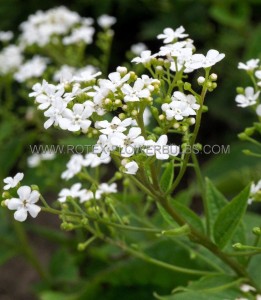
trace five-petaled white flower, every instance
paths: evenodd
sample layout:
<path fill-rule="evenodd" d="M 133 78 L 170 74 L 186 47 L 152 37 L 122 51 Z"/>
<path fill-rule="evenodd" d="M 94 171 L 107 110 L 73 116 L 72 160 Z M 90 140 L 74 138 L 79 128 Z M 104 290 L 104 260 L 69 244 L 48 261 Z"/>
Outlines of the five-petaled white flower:
<path fill-rule="evenodd" d="M 8 189 L 13 188 L 17 186 L 19 182 L 23 179 L 24 175 L 23 173 L 18 173 L 12 178 L 13 177 L 8 177 L 3 180 L 6 185 L 4 186 L 4 190 L 10 190 Z"/>
<path fill-rule="evenodd" d="M 246 87 L 245 89 L 245 93 L 244 95 L 240 94 L 236 96 L 235 100 L 238 104 L 236 105 L 240 107 L 245 107 L 250 106 L 256 104 L 256 102 L 259 96 L 260 92 L 261 91 L 255 92 L 253 87 Z"/>
<path fill-rule="evenodd" d="M 81 191 L 81 183 L 76 183 L 69 189 L 65 188 L 61 190 L 58 196 L 58 201 L 62 203 L 66 201 L 67 199 L 67 197 L 76 198 L 81 198 L 86 196 L 87 191 L 86 189 L 82 189 Z"/>
<path fill-rule="evenodd" d="M 9 199 L 5 202 L 7 206 L 10 210 L 17 210 L 14 214 L 15 221 L 16 220 L 22 222 L 26 220 L 28 213 L 34 218 L 37 216 L 41 209 L 38 205 L 34 204 L 39 200 L 40 195 L 38 191 L 34 190 L 32 191 L 30 187 L 28 186 L 21 186 L 17 191 L 19 198 L 13 198 Z"/>

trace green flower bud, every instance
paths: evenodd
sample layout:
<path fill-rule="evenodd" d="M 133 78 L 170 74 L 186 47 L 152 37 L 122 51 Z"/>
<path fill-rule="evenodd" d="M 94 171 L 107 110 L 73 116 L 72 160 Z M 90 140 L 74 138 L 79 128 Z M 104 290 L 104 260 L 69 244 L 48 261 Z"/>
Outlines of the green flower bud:
<path fill-rule="evenodd" d="M 39 187 L 36 185 L 31 185 L 31 189 L 34 190 L 39 191 Z"/>
<path fill-rule="evenodd" d="M 236 90 L 237 93 L 240 94 L 244 94 L 244 88 L 242 87 L 237 87 Z"/>
<path fill-rule="evenodd" d="M 258 236 L 261 235 L 261 228 L 259 227 L 254 227 L 252 230 L 253 234 L 258 235 Z"/>
<path fill-rule="evenodd" d="M 247 136 L 252 136 L 254 134 L 255 130 L 255 128 L 253 127 L 249 127 L 245 129 L 244 132 Z"/>
<path fill-rule="evenodd" d="M 184 90 L 189 90 L 187 91 L 191 90 L 191 84 L 187 82 L 185 82 L 184 85 Z"/>
<path fill-rule="evenodd" d="M 238 137 L 239 139 L 244 141 L 248 139 L 248 138 L 247 134 L 243 132 L 243 133 L 238 134 Z"/>

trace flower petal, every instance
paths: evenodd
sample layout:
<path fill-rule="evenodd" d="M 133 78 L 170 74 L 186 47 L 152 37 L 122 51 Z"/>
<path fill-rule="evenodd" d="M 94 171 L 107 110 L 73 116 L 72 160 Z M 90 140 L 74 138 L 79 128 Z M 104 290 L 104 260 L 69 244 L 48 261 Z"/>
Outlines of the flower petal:
<path fill-rule="evenodd" d="M 30 215 L 34 218 L 38 215 L 41 210 L 42 209 L 38 206 L 34 204 L 30 204 L 29 206 L 28 204 L 28 211 Z"/>
<path fill-rule="evenodd" d="M 20 199 L 23 200 L 28 200 L 30 196 L 31 192 L 31 188 L 28 186 L 22 186 L 17 190 L 17 194 L 18 194 Z"/>
<path fill-rule="evenodd" d="M 22 222 L 26 220 L 27 216 L 27 210 L 24 208 L 22 208 L 18 210 L 14 213 L 14 216 L 15 220 L 20 221 L 18 222 Z"/>

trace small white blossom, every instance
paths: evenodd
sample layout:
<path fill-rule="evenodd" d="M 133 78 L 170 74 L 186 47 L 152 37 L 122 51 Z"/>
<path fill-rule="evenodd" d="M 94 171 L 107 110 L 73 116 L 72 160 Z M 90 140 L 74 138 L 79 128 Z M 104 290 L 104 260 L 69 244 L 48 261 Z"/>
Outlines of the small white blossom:
<path fill-rule="evenodd" d="M 253 287 L 247 284 L 242 284 L 240 287 L 240 289 L 241 291 L 246 293 L 251 291 L 255 291 L 257 290 Z"/>
<path fill-rule="evenodd" d="M 71 35 L 63 38 L 63 44 L 66 45 L 75 44 L 81 42 L 83 42 L 88 45 L 89 43 L 90 45 L 93 41 L 93 35 L 95 31 L 93 27 L 89 27 L 83 26 L 82 27 L 78 27 L 73 29 Z"/>
<path fill-rule="evenodd" d="M 102 164 L 106 164 L 110 163 L 111 159 L 111 157 L 109 156 L 105 157 L 101 157 L 94 153 L 87 153 L 84 159 L 83 164 L 84 166 L 94 168 Z"/>
<path fill-rule="evenodd" d="M 159 39 L 163 39 L 163 43 L 170 43 L 174 41 L 176 39 L 180 38 L 184 38 L 188 36 L 188 34 L 184 34 L 185 30 L 183 26 L 181 26 L 174 30 L 171 28 L 166 28 L 163 30 L 163 34 L 160 34 L 156 37 Z"/>
<path fill-rule="evenodd" d="M 66 103 L 65 103 L 58 98 L 54 100 L 54 102 L 50 108 L 44 112 L 44 116 L 48 117 L 49 118 L 44 124 L 44 128 L 47 129 L 51 126 L 53 125 L 58 126 L 58 124 L 61 128 L 62 129 L 67 130 L 67 124 L 65 124 L 63 114 L 65 110 L 66 106 Z"/>
<path fill-rule="evenodd" d="M 243 69 L 247 71 L 252 71 L 257 68 L 258 68 L 259 60 L 260 59 L 252 59 L 250 60 L 245 63 L 239 62 L 238 67 L 238 69 Z"/>
<path fill-rule="evenodd" d="M 103 29 L 109 28 L 116 23 L 116 19 L 115 17 L 104 14 L 105 15 L 101 15 L 97 20 L 98 25 L 103 28 L 105 28 Z"/>
<path fill-rule="evenodd" d="M 187 61 L 185 64 L 186 67 L 189 68 L 193 69 L 206 68 L 210 67 L 214 65 L 218 62 L 222 60 L 225 56 L 225 54 L 217 52 L 219 51 L 212 49 L 208 51 L 206 56 L 205 56 L 202 54 L 196 54 L 192 55 L 191 60 Z"/>
<path fill-rule="evenodd" d="M 250 106 L 256 104 L 256 102 L 259 96 L 260 92 L 261 91 L 255 92 L 253 87 L 246 87 L 245 89 L 245 93 L 244 95 L 240 94 L 236 96 L 235 100 L 238 104 L 236 105 L 240 107 L 245 107 Z"/>
<path fill-rule="evenodd" d="M 73 185 L 72 186 L 70 189 L 65 188 L 61 190 L 58 196 L 58 201 L 62 203 L 64 203 L 67 199 L 67 197 L 78 198 L 80 198 L 86 195 L 87 190 L 85 189 L 81 190 L 81 183 L 77 183 Z"/>
<path fill-rule="evenodd" d="M 4 186 L 4 190 L 10 190 L 8 189 L 13 188 L 17 186 L 19 182 L 23 179 L 24 175 L 23 173 L 18 173 L 12 178 L 13 177 L 8 177 L 3 180 L 3 181 L 6 185 Z"/>
<path fill-rule="evenodd" d="M 107 89 L 113 92 L 115 92 L 117 88 L 122 86 L 125 82 L 129 80 L 130 76 L 130 74 L 126 74 L 123 78 L 119 72 L 113 72 L 108 75 L 109 80 L 107 79 L 100 79 L 99 82 L 99 86 L 103 89 Z"/>
<path fill-rule="evenodd" d="M 132 119 L 130 118 L 128 118 L 122 121 L 117 117 L 115 116 L 110 123 L 107 120 L 101 121 L 96 122 L 95 127 L 99 129 L 99 131 L 103 133 L 108 135 L 113 133 L 116 132 L 123 132 L 127 130 L 127 127 L 131 125 L 132 121 Z"/>
<path fill-rule="evenodd" d="M 132 175 L 135 175 L 137 172 L 139 168 L 138 164 L 134 161 L 131 161 L 127 163 L 124 165 L 125 171 L 124 169 L 124 173 Z"/>
<path fill-rule="evenodd" d="M 261 117 L 261 104 L 259 104 L 256 109 L 256 112 L 259 117 Z"/>
<path fill-rule="evenodd" d="M 13 198 L 6 200 L 6 204 L 9 210 L 17 210 L 14 214 L 15 221 L 16 220 L 22 222 L 26 220 L 28 213 L 34 218 L 37 216 L 41 209 L 40 207 L 35 204 L 39 199 L 40 195 L 38 191 L 32 191 L 30 187 L 28 186 L 21 186 L 17 191 L 19 198 Z"/>
<path fill-rule="evenodd" d="M 117 187 L 116 183 L 113 183 L 109 185 L 110 184 L 105 183 L 101 183 L 98 187 L 97 191 L 96 189 L 95 197 L 96 199 L 100 199 L 103 194 L 108 195 L 112 193 L 117 193 Z"/>
<path fill-rule="evenodd" d="M 255 195 L 259 192 L 261 191 L 261 181 L 260 179 L 257 183 L 257 184 L 252 183 L 251 185 L 250 192 L 250 196 L 248 200 L 248 204 L 252 204 L 252 203 L 254 200 Z"/>
<path fill-rule="evenodd" d="M 117 132 L 112 135 L 111 140 L 112 145 L 116 146 L 121 148 L 121 156 L 124 157 L 129 157 L 133 155 L 134 153 L 135 148 L 137 148 L 143 146 L 144 142 L 145 141 L 143 136 L 141 136 L 141 129 L 138 127 L 134 127 L 130 128 L 129 133 L 126 135 L 120 132 Z"/>
<path fill-rule="evenodd" d="M 77 131 L 82 130 L 83 134 L 87 132 L 91 124 L 91 122 L 88 118 L 91 116 L 92 112 L 86 107 L 82 104 L 76 103 L 71 110 L 67 108 L 63 111 L 63 117 L 60 121 L 59 124 L 61 127 L 73 132 Z"/>
<path fill-rule="evenodd" d="M 135 102 L 140 101 L 141 98 L 146 98 L 150 97 L 150 93 L 149 89 L 145 87 L 144 81 L 140 78 L 138 78 L 135 82 L 132 88 L 129 84 L 124 84 L 122 88 L 121 89 L 125 96 L 124 97 L 124 101 L 127 102 Z"/>
<path fill-rule="evenodd" d="M 180 150 L 178 146 L 174 145 L 167 145 L 168 140 L 167 135 L 161 135 L 157 141 L 157 142 L 151 141 L 153 140 L 148 140 L 144 142 L 144 146 L 145 146 L 144 150 L 143 150 L 147 156 L 151 156 L 156 155 L 156 158 L 160 160 L 164 160 L 169 159 L 169 156 L 176 156 L 179 154 Z"/>
<path fill-rule="evenodd" d="M 46 58 L 44 58 L 39 56 L 35 56 L 30 60 L 29 60 L 25 63 L 19 67 L 18 71 L 14 74 L 14 78 L 20 83 L 25 81 L 31 78 L 36 78 L 41 77 L 47 66 L 47 64 L 49 60 Z"/>
<path fill-rule="evenodd" d="M 259 81 L 257 83 L 258 86 L 261 87 L 261 70 L 259 70 L 255 72 L 255 77 L 256 75 L 257 79 L 259 79 Z"/>
<path fill-rule="evenodd" d="M 9 31 L 0 31 L 0 41 L 5 42 L 6 42 L 10 41 L 13 37 L 13 32 Z"/>
<path fill-rule="evenodd" d="M 143 51 L 147 50 L 147 46 L 143 43 L 136 43 L 138 44 L 133 44 L 131 47 L 131 51 L 136 55 L 140 55 Z"/>
<path fill-rule="evenodd" d="M 84 165 L 84 157 L 80 154 L 75 154 L 73 155 L 72 155 L 69 161 L 66 166 L 67 168 L 68 169 L 61 174 L 62 179 L 68 180 L 72 178 L 81 171 L 81 170 Z"/>
<path fill-rule="evenodd" d="M 139 63 L 145 64 L 150 63 L 153 58 L 155 58 L 156 55 L 151 55 L 151 51 L 149 50 L 145 50 L 140 53 L 140 57 L 136 57 L 130 62 L 134 62 L 138 64 Z"/>

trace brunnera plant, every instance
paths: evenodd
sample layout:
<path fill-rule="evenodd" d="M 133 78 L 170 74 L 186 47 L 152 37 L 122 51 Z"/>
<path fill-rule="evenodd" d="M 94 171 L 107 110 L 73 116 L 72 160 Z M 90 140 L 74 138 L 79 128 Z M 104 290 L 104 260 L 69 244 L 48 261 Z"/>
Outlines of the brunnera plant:
<path fill-rule="evenodd" d="M 260 182 L 256 185 L 248 186 L 230 201 L 215 187 L 211 180 L 202 176 L 196 150 L 202 147 L 197 141 L 203 113 L 207 111 L 205 100 L 207 94 L 217 88 L 217 74 L 212 72 L 212 67 L 226 56 L 213 49 L 209 50 L 206 55 L 196 53 L 194 43 L 182 26 L 175 30 L 168 28 L 156 37 L 164 42 L 156 54 L 146 49 L 131 61 L 135 64 L 141 64 L 144 68 L 144 74 L 137 74 L 133 71 L 121 66 L 104 78 L 102 72 L 73 72 L 67 68 L 60 73 L 60 82 L 55 84 L 45 80 L 35 83 L 29 96 L 34 99 L 36 105 L 45 118 L 43 126 L 46 130 L 53 126 L 62 130 L 72 132 L 77 136 L 83 135 L 89 138 L 85 154 L 76 153 L 72 155 L 61 177 L 65 180 L 56 200 L 51 203 L 45 199 L 40 187 L 21 185 L 24 176 L 23 172 L 4 179 L 3 206 L 14 211 L 14 219 L 19 222 L 25 221 L 29 215 L 34 218 L 40 213 L 48 213 L 58 215 L 61 220 L 61 228 L 66 231 L 80 231 L 82 239 L 78 241 L 78 251 L 88 251 L 89 245 L 99 240 L 117 247 L 127 253 L 147 262 L 180 274 L 186 274 L 188 285 L 176 287 L 169 296 L 161 296 L 155 291 L 154 296 L 159 299 L 260 299 L 261 281 L 253 275 L 253 262 L 261 253 L 260 240 L 261 230 L 258 223 L 253 229 L 245 225 L 248 203 L 260 200 Z M 146 240 L 152 243 L 169 240 L 175 242 L 199 264 L 194 267 L 185 266 L 151 256 L 140 240 Z M 187 200 L 177 197 L 177 191 L 188 168 L 193 168 L 198 179 L 203 207 L 202 216 L 198 216 L 190 207 Z M 255 88 L 247 88 L 245 95 L 237 96 L 236 101 L 241 104 L 255 105 L 260 116 L 259 85 L 255 83 Z M 87 33 L 79 33 L 77 27 L 66 40 L 67 42 Z M 196 70 L 203 73 L 198 78 L 196 83 L 191 84 L 191 74 Z M 106 17 L 106 28 L 112 25 L 115 19 Z M 35 261 L 33 264 L 44 277 L 47 276 Z M 260 121 L 253 126 L 256 130 L 260 129 Z M 252 141 L 248 130 L 245 136 Z M 257 64 L 252 71 L 259 68 Z"/>

